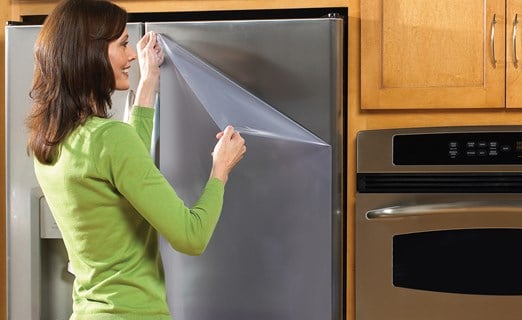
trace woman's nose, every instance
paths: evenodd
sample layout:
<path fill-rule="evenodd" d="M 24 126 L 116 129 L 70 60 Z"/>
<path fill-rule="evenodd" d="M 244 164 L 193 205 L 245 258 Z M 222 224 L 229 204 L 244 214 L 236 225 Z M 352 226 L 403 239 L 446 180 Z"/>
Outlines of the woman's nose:
<path fill-rule="evenodd" d="M 132 48 L 128 49 L 130 50 L 129 57 L 129 61 L 132 61 L 137 59 L 137 55 L 136 50 L 135 52 Z"/>

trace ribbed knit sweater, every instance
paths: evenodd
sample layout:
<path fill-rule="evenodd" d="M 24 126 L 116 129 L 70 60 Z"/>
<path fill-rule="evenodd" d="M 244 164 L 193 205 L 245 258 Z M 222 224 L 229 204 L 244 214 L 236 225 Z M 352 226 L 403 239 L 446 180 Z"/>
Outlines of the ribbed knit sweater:
<path fill-rule="evenodd" d="M 36 176 L 63 237 L 73 271 L 76 277 L 73 286 L 73 314 L 70 318 L 75 320 L 152 319 L 171 319 L 166 299 L 164 277 L 158 246 L 157 231 L 178 251 L 191 255 L 201 254 L 207 245 L 219 218 L 223 201 L 224 185 L 217 179 L 210 179 L 204 189 L 200 198 L 192 208 L 187 208 L 155 165 L 149 154 L 154 110 L 149 108 L 134 107 L 129 123 L 97 117 L 92 117 L 84 124 L 75 129 L 60 145 L 57 158 L 50 166 L 35 161 Z"/>

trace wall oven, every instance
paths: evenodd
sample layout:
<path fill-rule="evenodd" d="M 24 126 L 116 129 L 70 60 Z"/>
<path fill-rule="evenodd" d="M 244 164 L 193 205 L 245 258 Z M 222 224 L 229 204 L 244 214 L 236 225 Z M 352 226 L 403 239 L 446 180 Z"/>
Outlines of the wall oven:
<path fill-rule="evenodd" d="M 506 126 L 473 127 L 417 128 L 361 131 L 357 138 L 356 252 L 356 320 L 461 320 L 522 319 L 522 127 Z"/>

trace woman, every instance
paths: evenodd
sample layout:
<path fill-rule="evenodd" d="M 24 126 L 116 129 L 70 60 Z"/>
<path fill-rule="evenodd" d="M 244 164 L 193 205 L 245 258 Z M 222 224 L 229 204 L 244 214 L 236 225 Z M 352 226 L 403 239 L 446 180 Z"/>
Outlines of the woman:
<path fill-rule="evenodd" d="M 35 173 L 62 234 L 75 278 L 73 289 L 73 313 L 70 319 L 171 319 L 166 301 L 164 279 L 157 241 L 157 232 L 163 235 L 176 250 L 192 255 L 201 254 L 208 243 L 220 214 L 225 184 L 229 173 L 242 157 L 246 149 L 243 138 L 230 126 L 217 135 L 218 141 L 212 153 L 212 166 L 209 180 L 196 204 L 190 209 L 186 207 L 156 167 L 149 155 L 153 114 L 153 102 L 164 55 L 154 33 L 148 33 L 137 43 L 137 55 L 128 45 L 128 36 L 126 28 L 127 14 L 123 9 L 107 1 L 99 0 L 71 0 L 60 2 L 45 22 L 35 46 L 35 72 L 31 95 L 34 100 L 32 112 L 28 118 L 29 136 L 28 146 L 35 159 Z M 128 72 L 131 62 L 138 57 L 141 75 L 129 124 L 108 119 L 107 109 L 111 107 L 111 93 L 115 90 L 125 90 L 129 88 Z"/>

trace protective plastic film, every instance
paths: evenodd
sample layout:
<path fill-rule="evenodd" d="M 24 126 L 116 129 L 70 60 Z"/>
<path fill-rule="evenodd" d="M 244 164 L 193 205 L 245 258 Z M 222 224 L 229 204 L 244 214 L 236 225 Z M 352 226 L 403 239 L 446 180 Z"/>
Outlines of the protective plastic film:
<path fill-rule="evenodd" d="M 188 86 L 194 93 L 209 115 L 222 131 L 229 124 L 233 125 L 239 132 L 257 136 L 264 136 L 275 139 L 292 140 L 306 143 L 327 144 L 261 100 L 238 85 L 214 68 L 196 57 L 179 45 L 164 36 L 160 36 L 160 40 L 164 47 L 167 55 L 174 64 L 179 73 Z"/>
<path fill-rule="evenodd" d="M 161 73 L 160 168 L 189 207 L 195 202 L 208 178 L 216 132 L 231 124 L 243 135 L 247 145 L 247 154 L 232 173 L 227 184 L 222 215 L 206 253 L 199 257 L 190 257 L 175 252 L 163 240 L 162 253 L 166 276 L 169 304 L 174 318 L 179 320 L 262 319 L 331 319 L 332 298 L 331 279 L 332 153 L 331 146 L 271 106 L 257 98 L 220 72 L 163 35 L 161 41 L 166 53 L 166 60 Z"/>

